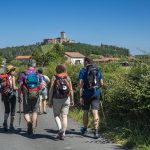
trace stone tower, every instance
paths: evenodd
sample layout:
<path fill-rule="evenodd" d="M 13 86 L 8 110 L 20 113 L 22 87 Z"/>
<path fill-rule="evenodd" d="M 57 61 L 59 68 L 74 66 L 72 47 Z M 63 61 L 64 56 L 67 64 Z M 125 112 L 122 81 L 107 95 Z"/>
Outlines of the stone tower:
<path fill-rule="evenodd" d="M 63 39 L 66 39 L 66 33 L 64 32 L 60 32 L 60 36 L 62 37 L 59 38 Z"/>

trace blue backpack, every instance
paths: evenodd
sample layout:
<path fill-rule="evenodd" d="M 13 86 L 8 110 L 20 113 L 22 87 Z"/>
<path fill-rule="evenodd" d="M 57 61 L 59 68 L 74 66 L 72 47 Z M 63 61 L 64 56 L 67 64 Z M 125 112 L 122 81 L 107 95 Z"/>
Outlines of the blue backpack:
<path fill-rule="evenodd" d="M 26 85 L 28 89 L 31 89 L 38 88 L 39 81 L 38 76 L 35 72 L 31 73 L 27 73 L 26 76 Z"/>

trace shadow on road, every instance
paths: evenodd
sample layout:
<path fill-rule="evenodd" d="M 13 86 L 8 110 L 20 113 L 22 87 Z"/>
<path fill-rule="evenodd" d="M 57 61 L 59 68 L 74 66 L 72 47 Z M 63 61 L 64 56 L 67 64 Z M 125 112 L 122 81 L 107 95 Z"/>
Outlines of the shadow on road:
<path fill-rule="evenodd" d="M 68 135 L 72 135 L 70 134 L 77 136 L 81 136 L 81 133 L 76 131 L 75 129 L 69 129 L 71 130 L 67 130 L 66 133 Z M 57 134 L 58 132 L 58 130 L 50 129 L 44 129 L 49 133 Z"/>
<path fill-rule="evenodd" d="M 35 134 L 37 133 L 29 135 L 28 135 L 26 131 L 20 128 L 18 128 L 14 130 L 13 131 L 9 130 L 7 132 L 3 130 L 5 129 L 1 128 L 0 129 L 0 133 L 9 134 L 17 134 L 23 136 L 27 138 L 33 139 L 44 138 L 48 139 L 55 140 L 55 137 L 50 135 L 42 134 Z"/>
<path fill-rule="evenodd" d="M 71 130 L 67 130 L 66 133 L 66 137 L 72 137 L 70 138 L 77 137 L 84 138 L 85 137 L 93 139 L 93 136 L 91 134 L 87 134 L 83 135 L 78 131 L 75 130 L 77 129 L 69 129 Z M 44 129 L 49 133 L 57 134 L 58 132 L 58 130 L 48 129 Z"/>
<path fill-rule="evenodd" d="M 21 133 L 21 136 L 23 136 L 27 138 L 34 139 L 44 138 L 49 139 L 56 141 L 56 138 L 54 136 L 43 134 L 35 134 L 37 133 L 30 135 L 29 135 L 26 133 Z"/>

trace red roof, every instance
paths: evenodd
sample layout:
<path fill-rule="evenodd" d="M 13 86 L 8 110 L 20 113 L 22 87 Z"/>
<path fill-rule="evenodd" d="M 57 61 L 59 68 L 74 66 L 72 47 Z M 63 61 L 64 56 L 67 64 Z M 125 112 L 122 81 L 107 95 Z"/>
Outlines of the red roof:
<path fill-rule="evenodd" d="M 65 56 L 66 55 L 73 58 L 75 57 L 78 58 L 84 58 L 85 56 L 78 52 L 65 52 Z"/>
<path fill-rule="evenodd" d="M 16 56 L 16 59 L 28 59 L 32 58 L 32 56 Z"/>

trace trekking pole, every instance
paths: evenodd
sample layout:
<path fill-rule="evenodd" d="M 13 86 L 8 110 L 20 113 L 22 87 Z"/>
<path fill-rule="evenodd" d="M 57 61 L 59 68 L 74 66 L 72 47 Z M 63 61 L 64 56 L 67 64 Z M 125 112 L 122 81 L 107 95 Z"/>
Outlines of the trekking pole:
<path fill-rule="evenodd" d="M 102 113 L 104 120 L 105 126 L 106 124 L 106 119 L 103 107 L 102 101 L 100 99 L 100 104 Z M 101 97 L 103 101 L 104 99 L 104 95 L 103 97 L 101 92 Z"/>
<path fill-rule="evenodd" d="M 19 99 L 20 98 L 22 97 L 19 96 L 19 92 L 17 90 L 18 95 L 19 109 L 19 128 L 21 128 L 21 101 L 23 100 Z"/>
<path fill-rule="evenodd" d="M 19 102 L 19 127 L 20 129 L 21 121 L 21 102 Z"/>

